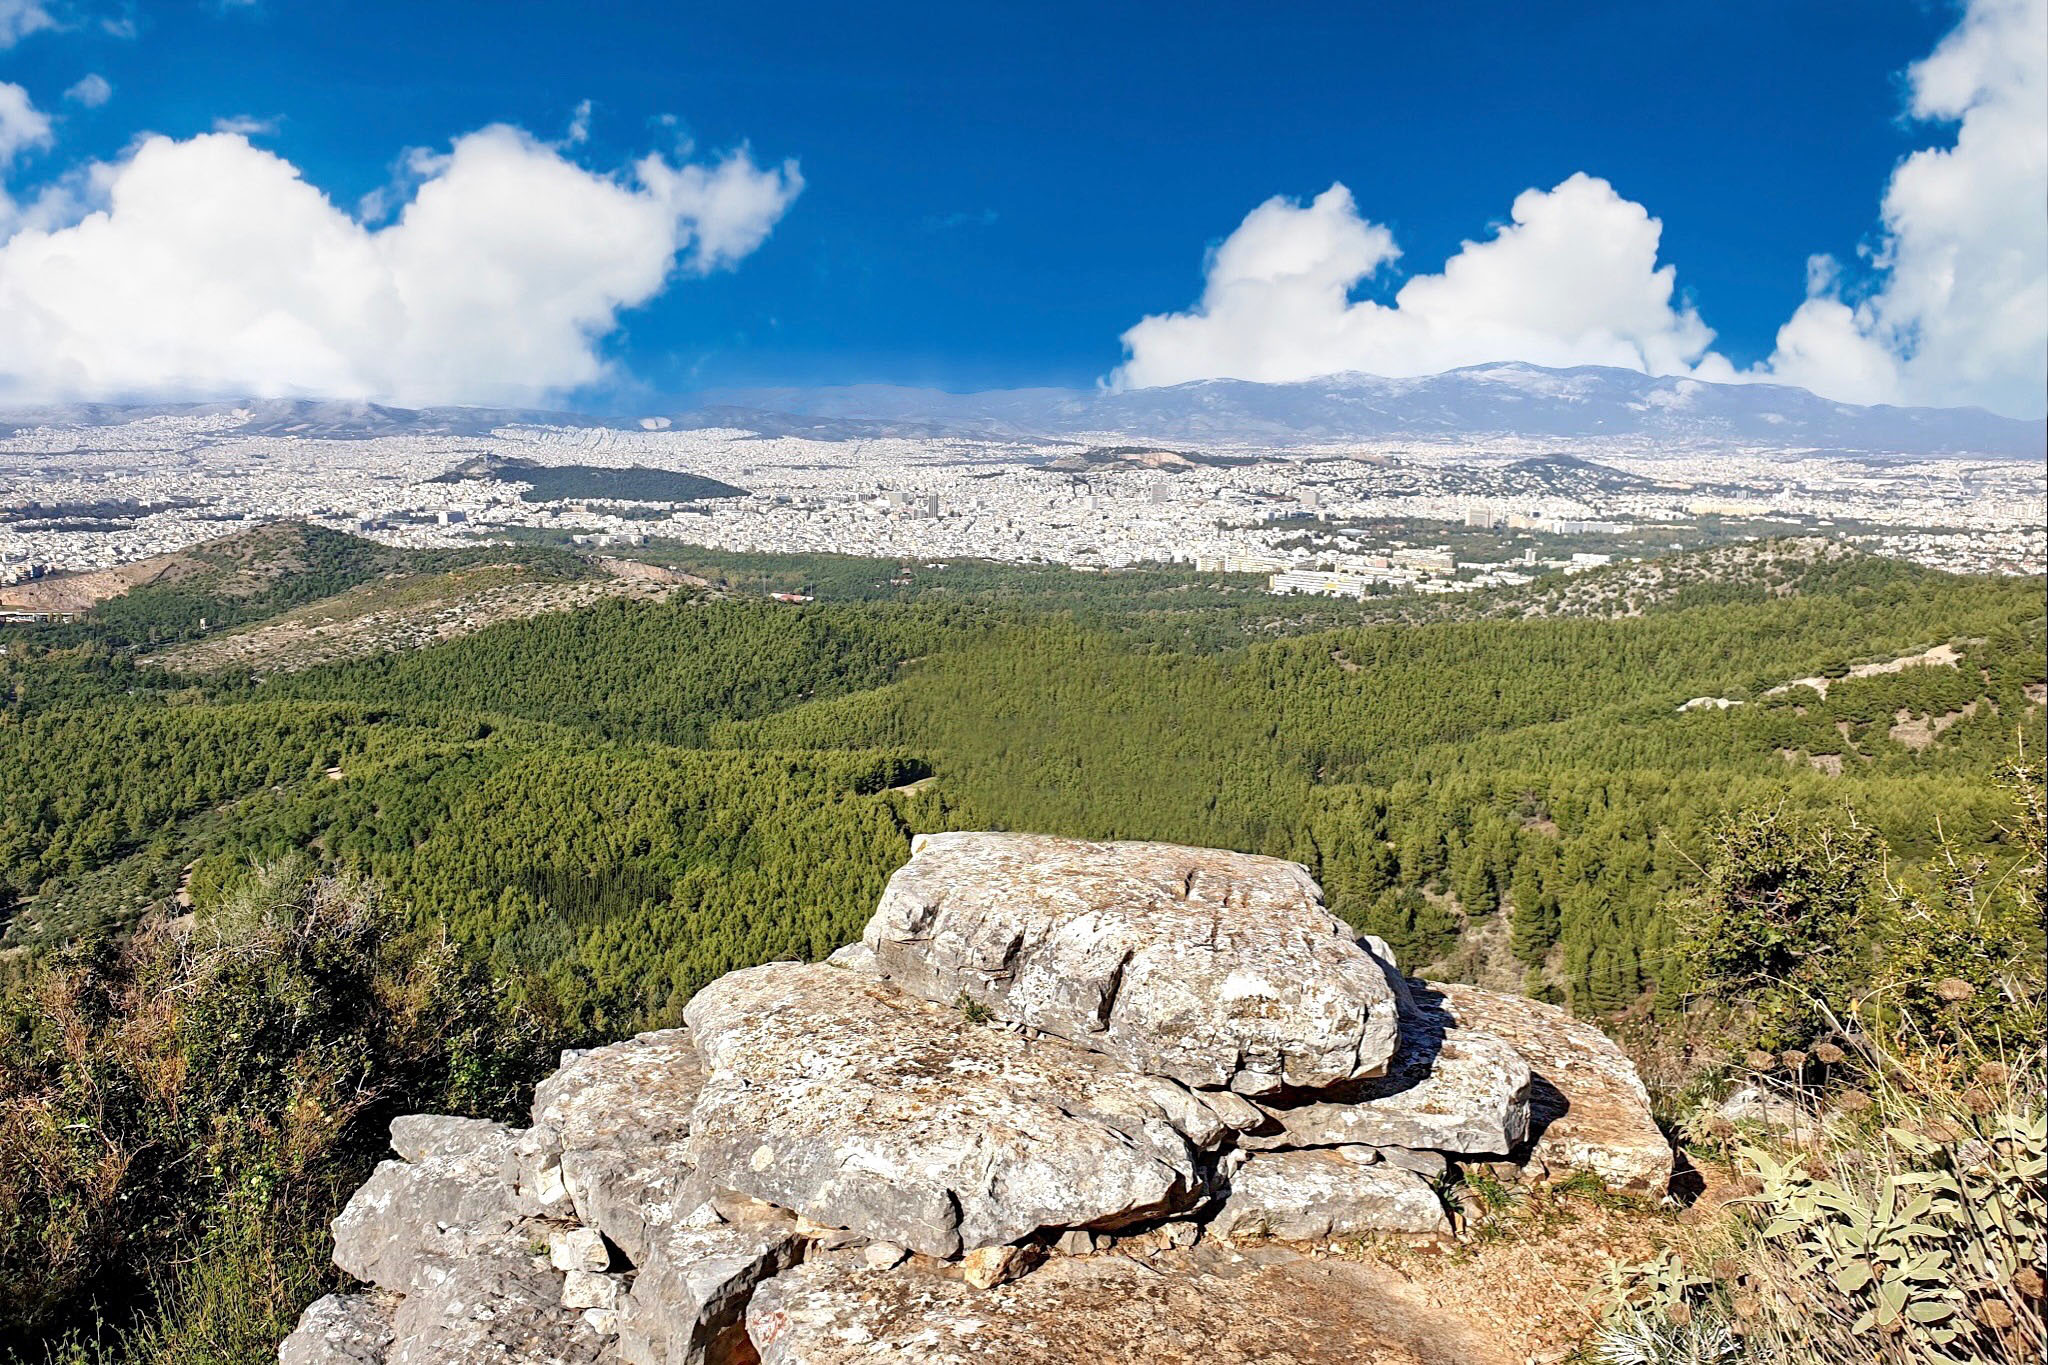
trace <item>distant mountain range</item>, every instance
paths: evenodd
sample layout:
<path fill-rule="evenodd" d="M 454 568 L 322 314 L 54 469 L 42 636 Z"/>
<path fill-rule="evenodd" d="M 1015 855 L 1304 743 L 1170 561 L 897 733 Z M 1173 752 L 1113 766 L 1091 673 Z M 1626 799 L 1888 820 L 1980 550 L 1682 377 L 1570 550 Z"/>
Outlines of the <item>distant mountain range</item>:
<path fill-rule="evenodd" d="M 1354 374 L 1283 384 L 1214 379 L 1160 388 L 1118 391 L 1027 389 L 965 394 L 886 386 L 742 391 L 716 395 L 727 413 L 893 424 L 936 432 L 1024 437 L 1121 436 L 1158 441 L 1302 444 L 1388 438 L 1600 437 L 1884 454 L 1946 453 L 2041 458 L 2048 452 L 2044 423 L 2001 417 L 1980 409 L 1869 407 L 1833 402 L 1796 387 L 1762 384 L 1714 384 L 1598 366 L 1558 370 L 1519 364 L 1494 364 L 1406 380 Z"/>
<path fill-rule="evenodd" d="M 1352 374 L 1282 385 L 1217 379 L 1141 390 L 1014 389 L 965 394 L 883 385 L 735 390 L 706 395 L 701 405 L 654 420 L 680 428 L 727 427 L 824 439 L 961 436 L 1051 440 L 1116 437 L 1153 442 L 1302 445 L 1410 438 L 1429 441 L 1518 437 L 1623 439 L 1683 448 L 1738 446 L 1876 456 L 1945 454 L 2034 459 L 2048 458 L 2048 426 L 1972 408 L 1913 408 L 1843 404 L 1785 385 L 1708 383 L 1601 367 L 1550 369 L 1521 364 L 1492 364 L 1407 380 Z M 107 425 L 154 414 L 221 414 L 246 408 L 248 433 L 337 438 L 407 433 L 473 435 L 513 422 L 639 429 L 646 421 L 527 410 L 466 408 L 403 409 L 367 403 L 270 400 L 260 402 L 138 406 L 96 404 L 49 408 L 0 417 L 0 430 L 37 425 Z"/>

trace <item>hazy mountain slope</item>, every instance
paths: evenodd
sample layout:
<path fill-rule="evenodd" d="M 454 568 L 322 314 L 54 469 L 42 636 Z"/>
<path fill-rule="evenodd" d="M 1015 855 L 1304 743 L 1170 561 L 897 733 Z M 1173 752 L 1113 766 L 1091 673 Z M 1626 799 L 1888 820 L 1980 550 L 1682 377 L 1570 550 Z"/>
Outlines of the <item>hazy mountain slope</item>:
<path fill-rule="evenodd" d="M 1948 453 L 2038 459 L 2048 452 L 2045 424 L 2001 417 L 1979 409 L 1858 407 L 1783 385 L 1706 383 L 1599 366 L 1554 370 L 1523 364 L 1493 364 L 1404 380 L 1354 373 L 1283 385 L 1224 379 L 1128 391 L 1032 388 L 961 394 L 886 385 L 738 390 L 707 393 L 696 406 L 655 419 L 499 409 L 438 408 L 415 411 L 366 403 L 286 400 L 160 405 L 74 404 L 0 416 L 0 435 L 35 426 L 108 426 L 162 415 L 242 419 L 227 429 L 245 433 L 330 438 L 402 434 L 476 435 L 513 423 L 640 428 L 645 420 L 689 428 L 723 427 L 828 440 L 959 435 L 1053 439 L 1115 435 L 1148 441 L 1249 442 L 1282 445 L 1380 439 L 1617 438 L 1680 446 L 1696 443 L 1900 455 Z"/>
<path fill-rule="evenodd" d="M 956 429 L 1035 437 L 1111 431 L 1158 440 L 1263 440 L 1284 443 L 1409 436 L 1432 437 L 1504 435 L 1641 438 L 1892 453 L 1948 452 L 2037 457 L 2043 455 L 2043 424 L 2005 418 L 1977 409 L 1866 407 L 1838 403 L 1786 385 L 1720 385 L 1600 367 L 1555 370 L 1501 363 L 1408 380 L 1353 374 L 1284 385 L 1222 379 L 1123 392 L 1029 389 L 966 394 L 873 385 L 814 390 L 776 389 L 720 395 L 734 407 L 850 419 L 938 424 Z"/>

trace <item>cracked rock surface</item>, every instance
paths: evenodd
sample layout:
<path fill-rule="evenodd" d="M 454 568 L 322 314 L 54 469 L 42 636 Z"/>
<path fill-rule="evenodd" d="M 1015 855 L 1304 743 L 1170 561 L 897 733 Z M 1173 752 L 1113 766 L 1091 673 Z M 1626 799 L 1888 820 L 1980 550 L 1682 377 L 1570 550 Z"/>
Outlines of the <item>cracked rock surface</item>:
<path fill-rule="evenodd" d="M 1201 1085 L 1264 1093 L 1281 1085 L 1315 1088 L 1378 1073 L 1396 1044 L 1396 1001 L 1383 973 L 1349 928 L 1325 910 L 1320 889 L 1302 866 L 1273 858 L 1155 843 L 1095 842 L 1021 834 L 942 833 L 920 837 L 909 862 L 892 876 L 864 936 L 879 971 L 910 993 L 947 1004 L 964 994 L 1002 1019 L 1056 1035 L 1142 1070 Z"/>
<path fill-rule="evenodd" d="M 1057 1039 L 1032 1039 L 971 1023 L 962 1015 L 832 965 L 782 963 L 729 974 L 698 993 L 685 1010 L 709 1071 L 691 1133 L 690 1154 L 700 1177 L 813 1218 L 938 1257 L 1010 1242 L 1047 1227 L 1111 1226 L 1190 1204 L 1204 1184 L 1196 1142 L 1178 1125 L 1199 1111 L 1203 1135 L 1221 1134 L 1221 1123 L 1173 1081 L 1125 1072 Z"/>
<path fill-rule="evenodd" d="M 682 1026 L 575 1053 L 537 1087 L 528 1129 L 457 1116 L 409 1115 L 392 1122 L 392 1149 L 333 1222 L 335 1264 L 371 1288 L 317 1300 L 278 1349 L 279 1365 L 929 1365 L 1133 1361 L 1172 1365 L 1508 1365 L 1392 1273 L 1302 1254 L 1334 1239 L 1449 1236 L 1452 1221 L 1434 1184 L 1466 1161 L 1506 1157 L 1546 1173 L 1585 1169 L 1628 1188 L 1663 1189 L 1672 1161 L 1627 1058 L 1594 1027 L 1521 998 L 1404 978 L 1385 944 L 1337 924 L 1300 866 L 1212 850 L 994 835 L 926 837 L 890 885 L 864 939 L 817 964 L 777 963 L 727 974 L 689 1001 Z"/>
<path fill-rule="evenodd" d="M 1144 1265 L 1119 1256 L 1056 1260 L 1025 1279 L 984 1291 L 918 1266 L 878 1276 L 839 1266 L 806 1265 L 761 1287 L 748 1311 L 748 1329 L 765 1365 L 1071 1365 L 1081 1362 L 1139 1365 L 1507 1365 L 1461 1333 L 1430 1321 L 1430 1312 L 1361 1267 L 1309 1260 L 1275 1247 L 1239 1256 L 1201 1248 Z"/>

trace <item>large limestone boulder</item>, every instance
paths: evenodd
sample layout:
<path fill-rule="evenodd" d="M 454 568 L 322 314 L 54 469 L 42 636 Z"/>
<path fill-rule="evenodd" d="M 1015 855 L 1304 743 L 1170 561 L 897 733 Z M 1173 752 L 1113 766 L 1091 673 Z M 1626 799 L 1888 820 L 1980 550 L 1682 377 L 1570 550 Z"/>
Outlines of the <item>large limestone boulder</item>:
<path fill-rule="evenodd" d="M 1208 1231 L 1226 1237 L 1267 1236 L 1295 1242 L 1390 1233 L 1448 1235 L 1450 1228 L 1443 1204 L 1422 1176 L 1388 1162 L 1365 1163 L 1326 1149 L 1255 1153 L 1230 1175 L 1227 1195 Z"/>
<path fill-rule="evenodd" d="M 1669 1187 L 1673 1172 L 1673 1150 L 1652 1116 L 1648 1094 L 1627 1054 L 1596 1027 L 1540 1002 L 1466 985 L 1432 985 L 1460 1026 L 1484 1031 L 1511 1043 L 1533 1068 L 1530 1159 L 1552 1172 L 1586 1170 L 1618 1188 L 1662 1195 Z"/>
<path fill-rule="evenodd" d="M 500 1236 L 471 1241 L 458 1257 L 423 1260 L 412 1292 L 397 1304 L 393 1319 L 394 1341 L 386 1365 L 501 1365 L 512 1360 L 527 1365 L 595 1365 L 609 1357 L 610 1342 L 579 1312 L 563 1306 L 564 1275 L 533 1250 L 536 1228 L 522 1227 Z"/>
<path fill-rule="evenodd" d="M 1395 1000 L 1384 973 L 1347 927 L 1324 909 L 1320 889 L 1302 866 L 1272 858 L 1155 843 L 1093 842 L 1023 834 L 947 833 L 921 836 L 908 863 L 894 874 L 864 935 L 877 969 L 912 993 L 947 1004 L 964 995 L 1002 1018 L 1102 1052 L 1133 1068 L 1197 1085 L 1264 1094 L 1284 1086 L 1314 1089 L 1379 1073 L 1393 1053 L 1397 1037 Z"/>
<path fill-rule="evenodd" d="M 383 1161 L 332 1223 L 335 1265 L 358 1278 L 400 1295 L 414 1291 L 424 1260 L 461 1255 L 468 1240 L 496 1237 L 509 1231 L 533 1211 L 514 1189 L 514 1136 L 500 1124 L 433 1118 L 402 1118 L 393 1124 L 399 1144 L 421 1159 Z"/>
<path fill-rule="evenodd" d="M 865 975 L 826 964 L 780 963 L 731 974 L 700 991 L 685 1011 L 709 1073 L 692 1120 L 689 1157 L 701 1178 L 842 1229 L 937 1256 L 1014 1241 L 1041 1228 L 1108 1227 L 1186 1206 L 1201 1194 L 1205 1177 L 1196 1142 L 1175 1121 L 1203 1117 L 1202 1133 L 1220 1137 L 1223 1125 L 1173 1082 L 1121 1072 L 1086 1051 L 1052 1039 L 1031 1039 L 970 1021 L 959 1011 L 911 997 Z"/>
<path fill-rule="evenodd" d="M 1245 1135 L 1240 1144 L 1251 1150 L 1362 1145 L 1473 1155 L 1509 1155 L 1526 1141 L 1530 1124 L 1531 1069 L 1517 1049 L 1493 1034 L 1463 1021 L 1445 1007 L 1443 996 L 1431 987 L 1412 991 L 1413 1009 L 1402 1016 L 1400 1047 L 1386 1076 L 1352 1084 L 1329 1097 L 1286 1107 L 1266 1106 L 1275 1126 Z"/>
<path fill-rule="evenodd" d="M 1412 1291 L 1361 1265 L 1312 1261 L 1280 1249 L 1238 1256 L 1201 1248 L 1141 1264 L 1119 1256 L 1056 1259 L 1024 1279 L 984 1291 L 915 1263 L 882 1274 L 836 1262 L 808 1263 L 761 1286 L 747 1312 L 747 1329 L 764 1365 L 1074 1365 L 1080 1362 L 1147 1365 L 1509 1365 L 1468 1332 L 1442 1323 Z"/>
<path fill-rule="evenodd" d="M 695 1177 L 687 1146 L 691 1120 L 704 1079 L 703 1065 L 687 1028 L 649 1032 L 620 1043 L 567 1056 L 561 1069 L 536 1087 L 532 1126 L 522 1143 L 527 1179 L 538 1195 L 566 1198 L 579 1220 L 605 1234 L 638 1264 L 664 1229 L 693 1210 L 713 1192 Z"/>
<path fill-rule="evenodd" d="M 333 1223 L 336 1266 L 396 1297 L 335 1296 L 310 1306 L 288 1341 L 292 1365 L 468 1365 L 511 1360 L 546 1365 L 593 1365 L 609 1351 L 608 1341 L 582 1313 L 564 1303 L 565 1272 L 550 1263 L 546 1244 L 561 1224 L 534 1217 L 535 1202 L 520 1189 L 522 1136 L 494 1123 L 444 1116 L 413 1115 L 393 1121 L 393 1146 L 403 1159 L 381 1163 Z"/>

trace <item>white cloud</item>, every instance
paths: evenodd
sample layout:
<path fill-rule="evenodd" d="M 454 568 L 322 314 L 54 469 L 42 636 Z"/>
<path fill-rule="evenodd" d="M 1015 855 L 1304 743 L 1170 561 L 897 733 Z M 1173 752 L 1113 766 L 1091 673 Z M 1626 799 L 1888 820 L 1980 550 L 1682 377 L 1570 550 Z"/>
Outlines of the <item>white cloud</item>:
<path fill-rule="evenodd" d="M 424 177 L 390 226 L 371 228 L 338 209 L 289 163 L 233 134 L 144 139 L 128 156 L 79 178 L 98 206 L 54 226 L 24 226 L 0 247 L 0 401 L 131 395 L 312 395 L 422 402 L 531 402 L 605 377 L 599 340 L 616 327 L 619 313 L 659 294 L 677 269 L 699 274 L 730 265 L 758 246 L 803 186 L 794 162 L 763 169 L 743 149 L 714 164 L 678 164 L 650 155 L 618 179 L 591 173 L 515 128 L 496 126 L 463 137 L 423 168 Z"/>
<path fill-rule="evenodd" d="M 578 103 L 572 113 L 571 119 L 564 136 L 564 144 L 569 147 L 581 146 L 589 140 L 593 108 L 592 101 L 586 98 Z"/>
<path fill-rule="evenodd" d="M 1807 298 L 1780 331 L 1770 359 L 1740 374 L 1710 347 L 1714 334 L 1675 290 L 1674 267 L 1656 263 L 1662 224 L 1600 180 L 1582 174 L 1515 199 L 1511 222 L 1486 241 L 1468 243 L 1438 273 L 1411 278 L 1388 305 L 1351 295 L 1399 255 L 1389 231 L 1363 218 L 1341 183 L 1305 206 L 1279 197 L 1259 207 L 1212 253 L 1202 299 L 1188 312 L 1147 317 L 1123 335 L 1127 361 L 1112 378 L 1117 385 L 1150 386 L 1210 377 L 1297 380 L 1352 370 L 1400 377 L 1507 359 L 1553 366 L 1600 364 L 1714 380 L 1768 379 L 1797 384 L 1845 401 L 1982 406 L 2019 416 L 2039 416 L 2048 401 L 2048 212 L 2048 0 L 1970 0 L 1959 25 L 1908 74 L 1912 117 L 1955 124 L 1954 145 L 1918 150 L 1898 165 L 1883 199 L 1881 240 L 1856 267 L 1819 255 L 1809 263 Z"/>
<path fill-rule="evenodd" d="M 2048 124 L 2048 0 L 1971 0 L 1960 24 L 1908 76 L 1912 117 L 1957 124 L 1953 146 L 1917 150 L 1894 170 L 1882 202 L 1883 235 L 1861 279 L 1824 256 L 1810 273 L 1809 297 L 1780 332 L 1768 368 L 1775 376 L 1851 402 L 1973 403 L 2016 415 L 2040 416 L 2048 377 Z"/>
<path fill-rule="evenodd" d="M 27 91 L 18 84 L 0 82 L 0 171 L 5 171 L 22 151 L 48 145 L 52 139 L 50 118 L 35 107 Z"/>
<path fill-rule="evenodd" d="M 277 116 L 265 117 L 243 114 L 238 115 L 215 117 L 212 127 L 213 132 L 236 135 L 246 138 L 273 135 L 279 130 L 282 120 Z"/>
<path fill-rule="evenodd" d="M 34 0 L 0 0 L 0 49 L 9 48 L 25 36 L 40 29 L 55 27 L 55 21 L 44 6 Z"/>
<path fill-rule="evenodd" d="M 110 83 L 99 73 L 89 73 L 64 92 L 65 99 L 87 108 L 97 108 L 107 103 L 114 91 Z"/>
<path fill-rule="evenodd" d="M 1487 241 L 1466 242 L 1438 274 L 1412 277 L 1389 304 L 1351 297 L 1353 290 L 1399 256 L 1390 231 L 1361 217 L 1347 188 L 1335 184 L 1307 206 L 1278 197 L 1256 208 L 1212 254 L 1202 300 L 1191 312 L 1147 317 L 1123 335 L 1129 357 L 1113 381 L 1139 388 L 1218 376 L 1285 382 L 1352 370 L 1401 377 L 1505 359 L 1552 366 L 1617 365 L 1658 373 L 1728 374 L 1726 362 L 1706 350 L 1714 335 L 1675 293 L 1675 271 L 1656 262 L 1662 224 L 1602 180 L 1579 174 L 1548 191 L 1527 190 L 1513 201 L 1512 220 Z"/>

